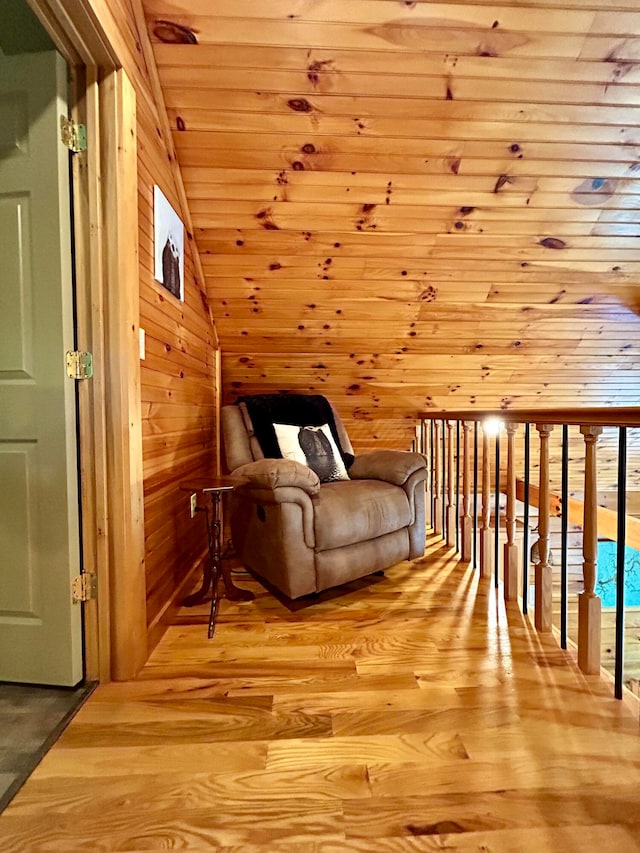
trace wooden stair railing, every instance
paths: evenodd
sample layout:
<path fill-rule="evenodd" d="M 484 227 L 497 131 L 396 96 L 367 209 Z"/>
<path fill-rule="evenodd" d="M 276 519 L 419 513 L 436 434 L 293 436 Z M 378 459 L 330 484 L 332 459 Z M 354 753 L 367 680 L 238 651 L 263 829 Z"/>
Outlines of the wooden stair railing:
<path fill-rule="evenodd" d="M 511 606 L 521 600 L 523 613 L 528 613 L 528 522 L 530 505 L 538 508 L 537 553 L 534 575 L 535 627 L 540 633 L 553 630 L 553 575 L 549 547 L 549 518 L 562 514 L 561 645 L 566 648 L 567 616 L 567 523 L 581 526 L 583 532 L 582 589 L 578 596 L 577 664 L 585 674 L 601 672 L 601 600 L 596 591 L 598 535 L 618 541 L 618 560 L 616 628 L 615 696 L 622 699 L 624 615 L 624 543 L 640 549 L 640 519 L 627 518 L 625 501 L 626 467 L 626 427 L 640 427 L 640 408 L 615 408 L 611 409 L 524 410 L 518 411 L 456 411 L 421 414 L 416 434 L 416 448 L 425 454 L 432 467 L 430 499 L 432 526 L 436 535 L 442 536 L 449 547 L 455 546 L 463 562 L 475 564 L 476 544 L 479 539 L 479 572 L 482 579 L 491 577 L 493 566 L 498 584 L 501 482 L 506 490 L 506 540 L 502 553 L 504 599 Z M 604 426 L 619 428 L 618 497 L 617 512 L 597 505 L 597 442 Z M 584 439 L 584 501 L 569 497 L 567 484 L 568 446 L 568 425 L 578 426 Z M 489 421 L 499 420 L 506 427 L 507 443 L 506 473 L 501 481 L 499 435 L 495 447 L 494 528 L 491 524 L 491 455 Z M 550 492 L 549 463 L 549 438 L 555 425 L 562 425 L 562 497 Z M 539 485 L 529 484 L 530 425 L 534 424 L 539 435 Z M 516 501 L 523 502 L 525 513 L 524 549 L 521 559 L 516 538 Z M 524 423 L 524 478 L 517 477 L 516 440 L 519 423 Z M 478 525 L 477 496 L 478 471 L 481 467 L 481 511 Z M 478 447 L 478 424 L 482 430 L 482 454 Z M 472 424 L 474 432 L 473 449 L 470 440 Z"/>

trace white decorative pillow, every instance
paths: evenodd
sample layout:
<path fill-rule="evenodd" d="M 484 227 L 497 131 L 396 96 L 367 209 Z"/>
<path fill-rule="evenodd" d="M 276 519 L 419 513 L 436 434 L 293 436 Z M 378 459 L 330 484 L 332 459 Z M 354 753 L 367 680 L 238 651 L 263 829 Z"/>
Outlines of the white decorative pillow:
<path fill-rule="evenodd" d="M 339 451 L 328 424 L 320 426 L 302 426 L 273 423 L 282 456 L 305 464 L 317 474 L 321 482 L 350 479 Z"/>

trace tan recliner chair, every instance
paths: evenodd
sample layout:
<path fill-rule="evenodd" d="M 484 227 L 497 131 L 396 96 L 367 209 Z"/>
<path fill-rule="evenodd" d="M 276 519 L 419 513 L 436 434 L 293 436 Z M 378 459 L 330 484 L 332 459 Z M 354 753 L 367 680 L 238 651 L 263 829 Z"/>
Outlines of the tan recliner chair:
<path fill-rule="evenodd" d="M 236 483 L 229 502 L 232 538 L 239 559 L 247 568 L 292 599 L 333 587 L 391 566 L 401 561 L 423 556 L 425 548 L 425 486 L 427 471 L 424 456 L 412 452 L 381 450 L 354 457 L 351 444 L 337 412 L 319 395 L 262 395 L 222 408 L 222 425 L 227 466 Z M 337 436 L 350 479 L 322 483 L 312 468 L 291 459 L 265 457 L 264 444 L 270 456 L 280 453 L 264 437 L 264 431 L 257 434 L 249 411 L 255 402 L 285 400 L 290 411 L 292 403 L 301 406 L 302 415 L 285 423 L 310 424 L 305 405 L 311 401 L 325 402 L 335 421 L 331 431 Z"/>

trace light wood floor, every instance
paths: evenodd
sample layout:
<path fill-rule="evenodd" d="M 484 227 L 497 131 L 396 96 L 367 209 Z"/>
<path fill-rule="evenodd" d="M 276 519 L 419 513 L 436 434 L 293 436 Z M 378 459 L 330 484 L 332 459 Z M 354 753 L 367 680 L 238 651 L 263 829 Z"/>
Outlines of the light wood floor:
<path fill-rule="evenodd" d="M 183 611 L 136 682 L 100 686 L 0 820 L 1 851 L 145 851 L 158 849 L 263 853 L 358 851 L 577 851 L 640 851 L 640 739 L 637 717 L 613 699 L 610 683 L 582 676 L 552 637 L 541 639 L 515 608 L 506 612 L 489 583 L 450 559 L 440 540 L 433 540 L 426 558 L 288 609 L 254 582 L 239 576 L 237 582 L 258 592 L 255 602 L 223 605 L 215 640 L 206 640 L 206 607 Z"/>

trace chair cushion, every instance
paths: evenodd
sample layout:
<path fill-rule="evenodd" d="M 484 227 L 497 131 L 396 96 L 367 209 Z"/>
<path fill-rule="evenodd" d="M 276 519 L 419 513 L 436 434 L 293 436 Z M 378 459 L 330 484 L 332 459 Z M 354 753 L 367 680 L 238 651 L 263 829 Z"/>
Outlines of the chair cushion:
<path fill-rule="evenodd" d="M 401 487 L 377 480 L 349 480 L 321 484 L 319 494 L 313 498 L 315 511 L 314 526 L 317 551 L 349 545 L 378 537 L 408 526 L 412 519 L 408 498 Z"/>

